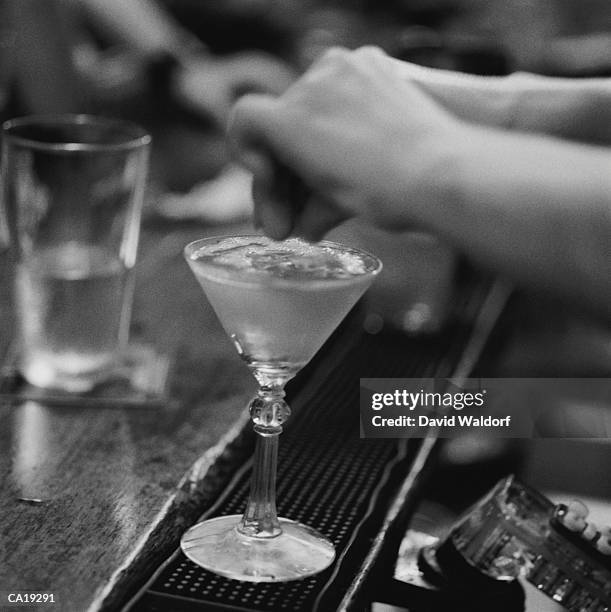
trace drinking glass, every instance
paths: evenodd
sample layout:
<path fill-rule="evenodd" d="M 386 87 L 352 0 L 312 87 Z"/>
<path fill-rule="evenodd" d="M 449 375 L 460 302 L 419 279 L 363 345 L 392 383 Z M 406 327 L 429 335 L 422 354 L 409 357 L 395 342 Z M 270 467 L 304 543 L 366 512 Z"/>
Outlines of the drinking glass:
<path fill-rule="evenodd" d="M 381 269 L 381 263 L 375 256 L 328 241 L 312 245 L 293 239 L 278 243 L 259 236 L 209 237 L 192 243 L 185 248 L 185 256 L 222 325 L 259 384 L 259 390 L 248 406 L 257 437 L 250 494 L 244 515 L 221 516 L 195 525 L 182 538 L 182 548 L 187 557 L 206 569 L 233 579 L 256 582 L 273 582 L 299 579 L 322 571 L 334 560 L 334 546 L 323 536 L 308 526 L 277 516 L 275 486 L 278 438 L 291 411 L 284 399 L 284 386 L 313 356 L 368 287 Z"/>
<path fill-rule="evenodd" d="M 128 339 L 133 287 L 132 271 L 136 258 L 143 194 L 147 172 L 150 137 L 143 129 L 131 123 L 82 115 L 28 116 L 3 124 L 2 170 L 2 202 L 15 269 L 16 330 L 19 347 L 19 369 L 27 381 L 36 386 L 78 392 L 89 390 L 111 372 L 120 359 Z"/>

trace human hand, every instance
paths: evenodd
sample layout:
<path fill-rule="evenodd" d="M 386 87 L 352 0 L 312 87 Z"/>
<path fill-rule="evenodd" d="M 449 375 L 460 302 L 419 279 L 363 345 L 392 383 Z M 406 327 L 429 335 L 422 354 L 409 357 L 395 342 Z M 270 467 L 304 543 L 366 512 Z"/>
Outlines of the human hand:
<path fill-rule="evenodd" d="M 447 196 L 455 153 L 464 141 L 469 128 L 437 104 L 418 87 L 398 75 L 396 65 L 379 49 L 364 48 L 352 52 L 336 49 L 330 51 L 280 97 L 246 96 L 235 105 L 229 128 L 229 139 L 237 156 L 254 174 L 255 222 L 270 236 L 280 240 L 292 233 L 317 241 L 332 227 L 348 217 L 359 215 L 382 227 L 402 229 L 414 221 L 410 208 L 431 206 Z"/>
<path fill-rule="evenodd" d="M 173 84 L 175 96 L 192 109 L 215 120 L 219 125 L 224 126 L 232 105 L 241 95 L 254 92 L 278 95 L 284 92 L 295 79 L 296 75 L 288 65 L 270 55 L 260 52 L 244 52 L 225 57 L 199 56 L 186 61 L 182 69 L 177 75 Z"/>

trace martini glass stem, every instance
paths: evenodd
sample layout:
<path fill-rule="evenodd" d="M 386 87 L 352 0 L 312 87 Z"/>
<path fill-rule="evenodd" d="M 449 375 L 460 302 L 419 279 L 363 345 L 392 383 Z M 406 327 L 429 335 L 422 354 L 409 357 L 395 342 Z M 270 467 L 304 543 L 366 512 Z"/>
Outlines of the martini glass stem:
<path fill-rule="evenodd" d="M 278 438 L 290 413 L 289 407 L 284 400 L 285 393 L 282 386 L 262 386 L 250 403 L 249 409 L 254 431 L 257 435 L 250 492 L 246 510 L 237 530 L 243 535 L 258 538 L 274 538 L 282 533 L 276 510 L 276 479 L 278 444 Z"/>

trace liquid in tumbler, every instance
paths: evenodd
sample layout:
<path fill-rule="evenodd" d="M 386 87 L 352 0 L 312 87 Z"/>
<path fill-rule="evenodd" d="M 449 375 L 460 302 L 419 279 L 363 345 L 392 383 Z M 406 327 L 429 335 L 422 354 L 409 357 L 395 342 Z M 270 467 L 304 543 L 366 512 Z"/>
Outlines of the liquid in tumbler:
<path fill-rule="evenodd" d="M 131 296 L 130 274 L 120 259 L 102 248 L 74 243 L 69 243 L 41 250 L 33 257 L 18 264 L 16 275 L 17 300 L 21 307 L 17 315 L 19 333 L 23 357 L 21 367 L 28 380 L 34 384 L 44 387 L 54 383 L 73 391 L 85 390 L 91 386 L 91 377 L 97 372 L 106 372 L 117 359 L 122 348 L 122 339 L 127 338 L 124 327 L 129 325 Z"/>

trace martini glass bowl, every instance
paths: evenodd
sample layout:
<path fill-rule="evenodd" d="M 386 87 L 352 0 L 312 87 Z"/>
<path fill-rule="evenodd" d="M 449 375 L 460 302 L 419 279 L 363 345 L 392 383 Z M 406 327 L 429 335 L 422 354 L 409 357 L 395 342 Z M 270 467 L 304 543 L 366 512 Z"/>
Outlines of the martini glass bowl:
<path fill-rule="evenodd" d="M 326 241 L 312 245 L 297 239 L 275 242 L 265 237 L 245 235 L 206 238 L 190 243 L 185 249 L 185 257 L 222 325 L 259 384 L 259 389 L 248 407 L 257 438 L 249 498 L 244 515 L 221 516 L 199 523 L 184 534 L 180 545 L 186 556 L 203 568 L 232 579 L 254 582 L 276 582 L 300 579 L 321 572 L 333 562 L 336 553 L 331 542 L 312 528 L 277 515 L 275 486 L 279 435 L 291 412 L 285 400 L 284 386 L 313 356 L 370 285 L 383 266 L 378 259 L 363 251 Z"/>

